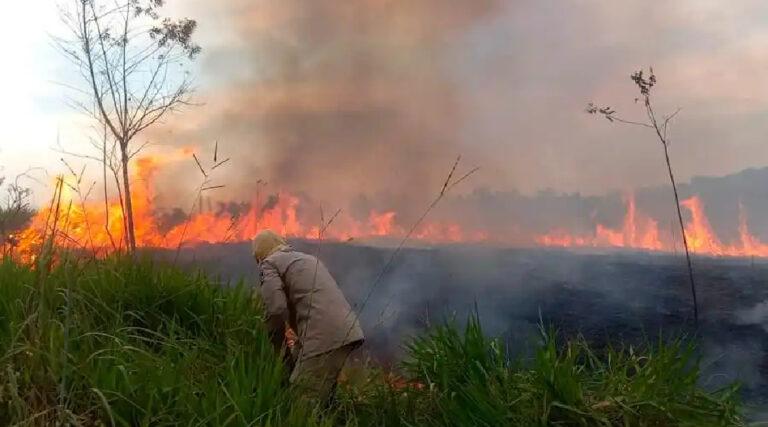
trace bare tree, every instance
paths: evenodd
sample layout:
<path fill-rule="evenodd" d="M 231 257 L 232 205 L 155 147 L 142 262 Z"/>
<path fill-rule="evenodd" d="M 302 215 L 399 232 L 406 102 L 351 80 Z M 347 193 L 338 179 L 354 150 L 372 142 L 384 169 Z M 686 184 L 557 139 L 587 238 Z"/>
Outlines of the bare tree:
<path fill-rule="evenodd" d="M 105 132 L 98 160 L 108 167 L 113 171 L 121 200 L 125 233 L 129 251 L 136 250 L 129 164 L 132 158 L 147 145 L 135 143 L 138 135 L 159 122 L 169 113 L 189 104 L 193 89 L 190 74 L 184 67 L 200 53 L 201 49 L 192 39 L 197 26 L 196 21 L 188 18 L 173 20 L 159 14 L 166 0 L 70 0 L 71 6 L 61 8 L 61 15 L 71 34 L 71 38 L 55 39 L 57 45 L 76 66 L 86 84 L 86 89 L 79 92 L 86 100 L 73 103 L 79 110 L 95 119 Z"/>
<path fill-rule="evenodd" d="M 642 70 L 633 73 L 630 77 L 637 87 L 641 97 L 635 98 L 635 102 L 642 101 L 648 121 L 636 121 L 626 120 L 617 115 L 615 110 L 610 107 L 596 107 L 593 103 L 589 103 L 586 110 L 590 114 L 600 114 L 610 122 L 644 127 L 650 129 L 661 143 L 674 197 L 676 210 L 683 241 L 693 302 L 695 327 L 698 331 L 698 310 L 696 289 L 690 253 L 680 203 L 677 187 L 669 155 L 670 140 L 667 134 L 668 127 L 671 120 L 679 113 L 679 109 L 667 116 L 658 116 L 653 107 L 651 100 L 651 91 L 657 82 L 657 80 L 652 68 L 650 68 L 647 78 Z"/>

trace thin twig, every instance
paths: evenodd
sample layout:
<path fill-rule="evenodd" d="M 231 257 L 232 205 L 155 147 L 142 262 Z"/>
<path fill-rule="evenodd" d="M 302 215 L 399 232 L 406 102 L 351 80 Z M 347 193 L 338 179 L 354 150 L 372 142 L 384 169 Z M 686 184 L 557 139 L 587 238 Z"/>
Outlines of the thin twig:
<path fill-rule="evenodd" d="M 415 231 L 422 223 L 427 216 L 443 198 L 447 191 L 454 186 L 450 181 L 458 165 L 461 156 L 459 156 L 453 166 L 442 186 L 438 196 L 434 199 L 417 220 L 411 227 L 387 260 L 373 282 L 359 309 L 356 311 L 351 309 L 345 318 L 348 318 L 350 314 L 354 313 L 354 319 L 344 339 L 345 342 L 354 327 L 357 320 L 367 304 L 375 290 L 383 278 L 389 271 L 393 264 L 395 259 Z M 457 183 L 465 179 L 476 172 L 480 168 L 475 168 L 463 176 Z"/>
<path fill-rule="evenodd" d="M 207 178 L 208 176 L 198 159 L 195 153 L 192 154 L 192 155 L 203 176 Z"/>
<path fill-rule="evenodd" d="M 653 126 L 647 123 L 631 121 L 632 120 L 626 120 L 616 116 L 612 116 L 612 119 L 617 122 L 619 122 L 625 124 L 640 126 L 648 128 L 653 129 Z"/>
<path fill-rule="evenodd" d="M 438 197 L 442 197 L 447 189 L 449 184 L 451 181 L 453 174 L 454 174 L 459 163 L 461 158 L 460 154 L 456 159 L 453 165 L 451 170 L 448 175 L 447 179 L 446 179 L 440 192 L 440 196 Z"/>
<path fill-rule="evenodd" d="M 214 170 L 230 161 L 230 158 L 228 158 L 224 160 L 215 164 L 211 169 L 212 170 Z"/>
<path fill-rule="evenodd" d="M 192 216 L 195 208 L 202 195 L 202 185 L 198 190 L 195 198 L 193 202 L 188 215 L 183 227 L 181 235 L 178 242 L 174 259 L 173 265 L 176 265 L 179 257 L 182 246 L 186 237 L 186 233 Z"/>
<path fill-rule="evenodd" d="M 459 184 L 463 181 L 468 178 L 472 175 L 480 170 L 480 168 L 479 167 L 475 167 L 453 183 L 449 186 L 448 186 L 446 191 L 449 191 L 454 187 Z"/>
<path fill-rule="evenodd" d="M 682 110 L 678 107 L 676 111 L 672 114 L 666 117 L 664 121 L 663 128 L 663 134 L 665 141 L 667 137 L 667 131 L 668 125 L 673 118 Z"/>
<path fill-rule="evenodd" d="M 298 337 L 300 343 L 304 339 L 305 335 L 309 329 L 309 325 L 311 320 L 312 304 L 314 293 L 315 295 L 317 274 L 320 266 L 320 256 L 324 241 L 323 237 L 325 231 L 334 221 L 341 211 L 341 209 L 337 210 L 327 223 L 324 221 L 324 212 L 320 204 L 320 221 L 321 227 L 318 228 L 318 245 L 314 255 L 315 259 L 315 265 L 311 290 L 306 313 L 307 324 L 301 336 Z M 296 355 L 297 359 L 301 355 Z"/>
<path fill-rule="evenodd" d="M 197 165 L 202 173 L 204 178 L 197 190 L 195 198 L 188 214 L 177 245 L 173 265 L 177 264 L 180 254 L 181 249 L 185 240 L 190 220 L 194 214 L 194 210 L 198 202 L 200 202 L 202 207 L 202 194 L 204 191 L 226 187 L 223 185 L 209 185 L 210 181 L 206 172 L 195 154 L 193 152 L 193 157 Z"/>
<path fill-rule="evenodd" d="M 331 217 L 327 223 L 320 229 L 320 233 L 324 234 L 327 229 L 335 220 L 338 217 L 342 210 L 339 208 Z"/>

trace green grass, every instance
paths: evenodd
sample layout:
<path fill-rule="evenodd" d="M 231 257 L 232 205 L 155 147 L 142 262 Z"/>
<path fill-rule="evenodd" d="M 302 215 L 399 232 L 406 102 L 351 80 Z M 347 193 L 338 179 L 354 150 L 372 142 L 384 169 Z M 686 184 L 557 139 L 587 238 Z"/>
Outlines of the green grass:
<path fill-rule="evenodd" d="M 229 288 L 213 286 L 203 274 L 190 274 L 165 265 L 115 258 L 102 261 L 62 261 L 47 274 L 9 262 L 0 262 L 0 425 L 40 425 L 211 426 L 396 425 L 499 426 L 676 426 L 742 425 L 736 386 L 711 394 L 697 388 L 699 373 L 692 347 L 681 340 L 656 344 L 644 349 L 590 349 L 582 339 L 556 343 L 553 331 L 544 331 L 534 360 L 510 361 L 500 340 L 486 338 L 478 321 L 472 317 L 462 329 L 451 322 L 409 342 L 401 374 L 414 386 L 394 387 L 385 371 L 372 365 L 349 368 L 333 409 L 323 413 L 304 407 L 285 383 L 285 373 L 261 325 L 261 309 L 244 284 Z"/>

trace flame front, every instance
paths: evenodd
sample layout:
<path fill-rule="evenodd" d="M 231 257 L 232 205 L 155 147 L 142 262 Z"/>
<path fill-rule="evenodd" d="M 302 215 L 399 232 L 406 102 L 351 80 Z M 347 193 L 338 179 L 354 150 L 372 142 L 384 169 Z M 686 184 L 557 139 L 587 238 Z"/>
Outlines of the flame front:
<path fill-rule="evenodd" d="M 248 212 L 236 216 L 220 215 L 210 212 L 195 212 L 183 222 L 168 228 L 162 228 L 154 206 L 154 184 L 156 174 L 164 164 L 188 159 L 193 149 L 187 148 L 170 154 L 147 156 L 137 159 L 134 166 L 132 194 L 136 242 L 138 247 L 159 248 L 176 248 L 180 245 L 191 246 L 203 243 L 215 243 L 247 241 L 261 229 L 272 229 L 289 238 L 326 239 L 344 241 L 372 238 L 403 238 L 409 231 L 396 224 L 396 212 L 370 212 L 367 221 L 359 221 L 343 213 L 334 217 L 330 224 L 321 227 L 316 224 L 303 224 L 297 217 L 300 199 L 288 193 L 279 193 L 275 205 L 261 209 L 257 199 Z M 38 211 L 27 228 L 14 236 L 12 252 L 19 259 L 32 260 L 41 247 L 45 238 L 55 232 L 57 245 L 103 254 L 125 247 L 125 232 L 122 200 L 118 198 L 104 202 L 82 201 L 74 178 L 63 178 L 60 198 Z M 414 239 L 437 243 L 458 242 L 467 239 L 457 224 L 426 223 L 411 232 Z M 476 232 L 470 236 L 483 241 L 484 234 Z"/>
<path fill-rule="evenodd" d="M 573 235 L 558 229 L 534 239 L 541 246 L 628 248 L 670 252 L 682 249 L 681 243 L 676 243 L 673 235 L 666 241 L 661 241 L 657 220 L 639 215 L 636 210 L 634 196 L 630 195 L 625 201 L 627 209 L 621 229 L 613 229 L 602 224 L 596 224 L 594 235 Z M 749 256 L 768 257 L 768 244 L 762 242 L 750 232 L 743 206 L 739 205 L 739 241 L 731 244 L 722 243 L 712 228 L 705 213 L 703 205 L 699 197 L 695 196 L 681 202 L 682 207 L 691 218 L 685 225 L 685 235 L 690 251 L 695 254 L 718 256 L 732 256 L 745 257 Z"/>
<path fill-rule="evenodd" d="M 198 209 L 183 222 L 169 227 L 162 227 L 154 204 L 154 184 L 156 174 L 164 164 L 189 159 L 192 149 L 188 148 L 168 154 L 142 157 L 135 162 L 133 196 L 135 234 L 138 247 L 173 248 L 200 244 L 245 241 L 264 228 L 272 229 L 289 238 L 325 239 L 342 241 L 383 238 L 403 239 L 407 234 L 414 240 L 432 243 L 485 242 L 503 245 L 512 236 L 518 245 L 523 242 L 538 246 L 624 248 L 671 252 L 682 248 L 679 239 L 669 234 L 662 238 L 656 220 L 638 211 L 633 194 L 625 197 L 626 213 L 619 229 L 597 223 L 592 234 L 575 234 L 562 229 L 555 229 L 544 235 L 521 236 L 518 229 L 513 234 L 487 230 L 467 229 L 457 223 L 425 221 L 412 230 L 397 224 L 397 212 L 370 212 L 367 220 L 359 221 L 344 213 L 334 216 L 331 225 L 308 224 L 301 221 L 297 214 L 301 199 L 283 192 L 269 207 L 261 208 L 258 199 L 247 212 L 234 216 L 216 214 Z M 29 227 L 14 236 L 11 254 L 19 259 L 32 260 L 43 244 L 43 239 L 55 232 L 56 245 L 84 250 L 100 255 L 125 247 L 122 201 L 119 197 L 107 202 L 81 201 L 76 182 L 64 180 L 60 200 L 38 211 Z M 768 245 L 750 233 L 743 207 L 739 206 L 739 240 L 726 245 L 717 237 L 710 224 L 701 201 L 697 196 L 680 203 L 689 219 L 685 226 L 685 234 L 692 253 L 720 256 L 751 256 L 768 257 Z M 5 256 L 9 252 L 6 244 Z"/>
<path fill-rule="evenodd" d="M 602 224 L 596 224 L 594 236 L 583 236 L 573 235 L 561 230 L 557 230 L 545 235 L 536 237 L 535 241 L 539 244 L 545 246 L 576 247 L 582 246 L 597 247 L 635 248 L 653 251 L 662 251 L 668 249 L 660 242 L 657 222 L 651 218 L 639 217 L 636 211 L 634 196 L 630 195 L 626 199 L 627 211 L 620 230 L 615 230 Z"/>

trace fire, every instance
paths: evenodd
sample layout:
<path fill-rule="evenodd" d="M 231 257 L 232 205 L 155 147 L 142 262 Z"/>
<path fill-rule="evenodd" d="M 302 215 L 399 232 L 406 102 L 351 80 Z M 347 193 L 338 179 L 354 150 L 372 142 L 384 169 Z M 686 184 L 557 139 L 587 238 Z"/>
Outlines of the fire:
<path fill-rule="evenodd" d="M 594 235 L 575 235 L 559 230 L 555 230 L 545 235 L 539 236 L 535 239 L 537 243 L 544 246 L 579 247 L 629 248 L 671 252 L 675 249 L 674 239 L 661 240 L 657 222 L 651 218 L 644 217 L 637 212 L 633 195 L 629 195 L 625 201 L 627 209 L 621 229 L 613 229 L 602 224 L 596 224 Z M 749 256 L 768 257 L 768 245 L 750 233 L 743 207 L 740 205 L 739 241 L 731 244 L 722 243 L 712 228 L 706 215 L 701 200 L 696 196 L 680 202 L 690 219 L 685 225 L 685 234 L 691 253 L 718 256 Z"/>
<path fill-rule="evenodd" d="M 560 230 L 536 238 L 537 243 L 544 246 L 559 246 L 564 247 L 579 246 L 602 247 L 635 248 L 649 250 L 665 250 L 664 246 L 660 243 L 657 222 L 651 218 L 641 217 L 636 211 L 634 196 L 630 195 L 625 201 L 627 205 L 627 210 L 621 230 L 615 230 L 601 224 L 596 225 L 594 236 L 582 236 L 572 235 Z"/>
<path fill-rule="evenodd" d="M 612 248 L 626 248 L 670 252 L 680 248 L 679 237 L 660 233 L 657 221 L 639 211 L 632 193 L 625 198 L 626 212 L 619 229 L 598 223 L 591 234 L 575 234 L 559 228 L 539 236 L 524 235 L 511 224 L 512 233 L 484 230 L 468 230 L 457 223 L 426 221 L 412 230 L 398 223 L 398 215 L 396 211 L 370 212 L 366 220 L 359 220 L 342 212 L 329 218 L 308 223 L 299 218 L 301 199 L 283 191 L 266 208 L 256 196 L 246 212 L 233 216 L 205 211 L 198 206 L 183 222 L 163 227 L 156 203 L 154 181 L 163 166 L 174 162 L 189 161 L 194 149 L 186 148 L 174 152 L 141 157 L 135 161 L 133 172 L 133 203 L 136 242 L 139 247 L 172 249 L 200 244 L 247 241 L 260 230 L 270 228 L 290 238 L 323 239 L 343 241 L 388 238 L 401 239 L 407 236 L 414 240 L 433 243 L 478 242 L 530 244 L 542 246 Z M 15 259 L 33 260 L 47 238 L 54 234 L 56 246 L 87 251 L 99 256 L 124 248 L 126 244 L 121 197 L 106 201 L 82 200 L 75 178 L 66 178 L 61 185 L 60 197 L 38 212 L 27 229 L 6 238 L 4 255 L 10 252 Z M 751 256 L 768 257 L 768 245 L 750 233 L 744 208 L 740 206 L 738 241 L 724 244 L 712 229 L 700 198 L 693 197 L 680 203 L 688 219 L 684 228 L 692 253 L 720 256 Z"/>
<path fill-rule="evenodd" d="M 132 190 L 136 242 L 138 247 L 157 248 L 174 248 L 199 244 L 246 241 L 262 229 L 272 229 L 289 238 L 325 239 L 343 241 L 385 237 L 402 238 L 410 231 L 398 225 L 396 212 L 370 212 L 367 221 L 359 221 L 342 212 L 326 225 L 301 223 L 297 214 L 300 203 L 299 198 L 284 192 L 279 192 L 275 203 L 268 208 L 261 208 L 258 200 L 253 200 L 249 211 L 236 217 L 195 210 L 185 221 L 169 228 L 162 228 L 156 211 L 154 182 L 158 171 L 166 164 L 191 160 L 192 147 L 169 153 L 139 157 L 134 164 Z M 60 200 L 39 210 L 28 228 L 13 237 L 13 251 L 20 259 L 31 260 L 43 244 L 43 239 L 55 231 L 57 246 L 86 250 L 100 255 L 125 247 L 126 243 L 123 216 L 122 200 L 118 198 L 109 201 L 81 200 L 76 180 L 69 176 L 63 180 Z M 485 240 L 487 234 L 480 232 L 464 233 L 458 224 L 425 223 L 410 233 L 414 239 L 436 243 L 461 241 L 466 239 Z"/>
<path fill-rule="evenodd" d="M 692 219 L 686 226 L 686 236 L 689 241 L 689 245 L 695 253 L 704 253 L 714 255 L 739 256 L 768 256 L 768 244 L 763 243 L 757 238 L 751 234 L 747 224 L 743 206 L 739 205 L 740 216 L 739 233 L 739 241 L 729 245 L 722 243 L 714 233 L 708 219 L 705 214 L 701 201 L 697 198 L 691 198 L 681 203 L 687 208 L 691 215 Z"/>

